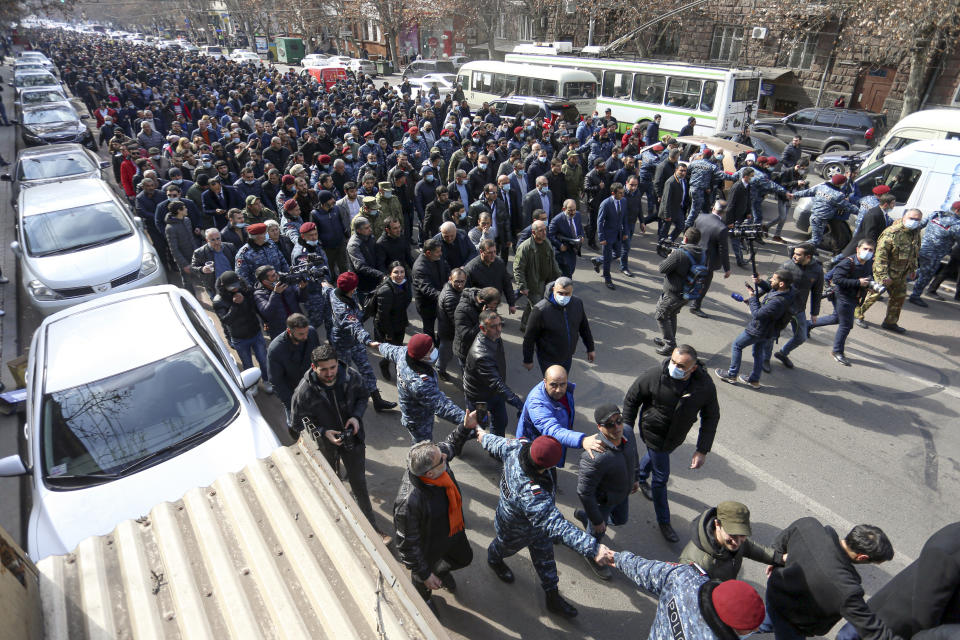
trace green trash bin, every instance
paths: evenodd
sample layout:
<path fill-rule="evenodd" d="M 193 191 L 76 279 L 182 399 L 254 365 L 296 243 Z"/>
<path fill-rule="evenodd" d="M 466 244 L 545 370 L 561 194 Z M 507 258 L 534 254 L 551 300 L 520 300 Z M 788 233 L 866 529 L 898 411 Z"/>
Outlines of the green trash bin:
<path fill-rule="evenodd" d="M 392 62 L 388 59 L 380 59 L 375 62 L 377 69 L 379 75 L 389 75 L 393 73 L 393 67 Z"/>

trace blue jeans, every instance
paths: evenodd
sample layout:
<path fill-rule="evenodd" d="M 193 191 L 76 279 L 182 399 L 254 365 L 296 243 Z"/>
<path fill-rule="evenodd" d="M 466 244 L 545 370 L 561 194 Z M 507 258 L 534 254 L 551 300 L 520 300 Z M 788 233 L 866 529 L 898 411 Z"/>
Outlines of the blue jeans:
<path fill-rule="evenodd" d="M 757 336 L 753 336 L 744 331 L 733 341 L 731 352 L 731 362 L 728 371 L 729 376 L 734 377 L 738 375 L 740 370 L 742 359 L 742 353 L 745 348 L 752 345 L 753 365 L 749 378 L 750 381 L 759 381 L 762 373 L 762 363 L 764 360 L 763 356 L 766 348 L 765 340 Z"/>
<path fill-rule="evenodd" d="M 658 523 L 670 523 L 670 514 L 666 488 L 670 473 L 670 466 L 669 453 L 652 450 L 648 448 L 646 453 L 640 463 L 639 480 L 645 482 L 652 473 L 651 487 L 656 515 Z"/>
<path fill-rule="evenodd" d="M 845 342 L 852 328 L 854 320 L 854 314 L 857 303 L 856 299 L 847 296 L 837 295 L 834 304 L 834 313 L 826 316 L 819 317 L 818 320 L 810 325 L 811 328 L 838 324 L 839 326 L 835 335 L 833 347 L 833 353 L 844 354 Z"/>
<path fill-rule="evenodd" d="M 795 315 L 790 324 L 793 331 L 793 335 L 789 341 L 781 347 L 780 351 L 785 355 L 789 354 L 793 350 L 801 345 L 807 340 L 809 332 L 809 323 L 806 317 L 805 311 L 801 311 Z"/>
<path fill-rule="evenodd" d="M 648 182 L 641 181 L 638 185 L 638 190 L 641 194 L 646 196 L 648 216 L 649 219 L 656 219 L 656 214 L 659 204 L 652 181 Z"/>
<path fill-rule="evenodd" d="M 505 435 L 505 431 L 508 419 L 507 417 L 506 402 L 502 396 L 498 396 L 487 401 L 487 409 L 491 423 L 489 427 L 490 432 L 501 437 Z M 469 411 L 473 411 L 476 404 L 469 399 L 465 399 Z"/>
<path fill-rule="evenodd" d="M 252 355 L 255 355 L 261 370 L 262 379 L 265 383 L 269 381 L 267 358 L 265 342 L 262 333 L 258 333 L 256 336 L 246 339 L 231 339 L 231 344 L 238 354 L 244 369 L 248 369 L 253 367 Z"/>
<path fill-rule="evenodd" d="M 759 633 L 774 633 L 775 640 L 803 640 L 807 637 L 798 631 L 786 620 L 779 615 L 772 607 L 768 598 L 766 601 L 766 614 L 764 619 L 757 631 Z"/>
<path fill-rule="evenodd" d="M 779 237 L 782 232 L 785 223 L 789 216 L 790 209 L 792 204 L 791 200 L 778 200 L 777 202 L 778 210 L 778 217 L 776 221 L 776 227 L 774 235 Z"/>

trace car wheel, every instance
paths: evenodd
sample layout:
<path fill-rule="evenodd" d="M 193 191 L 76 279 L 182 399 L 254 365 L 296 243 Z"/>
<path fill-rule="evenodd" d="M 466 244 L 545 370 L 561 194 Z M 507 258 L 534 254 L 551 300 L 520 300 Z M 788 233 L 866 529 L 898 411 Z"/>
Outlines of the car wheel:
<path fill-rule="evenodd" d="M 830 180 L 834 174 L 845 174 L 846 167 L 844 163 L 838 161 L 834 162 L 831 162 L 827 164 L 822 168 L 821 173 L 822 178 L 826 181 Z"/>
<path fill-rule="evenodd" d="M 823 153 L 830 153 L 847 151 L 848 147 L 841 143 L 833 143 L 828 146 L 824 149 Z"/>

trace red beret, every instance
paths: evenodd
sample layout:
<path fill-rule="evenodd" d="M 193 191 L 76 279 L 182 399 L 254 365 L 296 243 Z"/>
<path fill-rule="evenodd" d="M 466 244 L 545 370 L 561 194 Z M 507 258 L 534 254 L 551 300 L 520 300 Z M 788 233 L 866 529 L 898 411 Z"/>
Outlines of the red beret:
<path fill-rule="evenodd" d="M 955 210 L 960 209 L 960 201 L 956 201 L 952 203 L 951 208 L 953 210 Z"/>
<path fill-rule="evenodd" d="M 755 161 L 758 163 L 766 164 L 769 162 L 769 158 L 761 155 L 762 156 L 757 156 Z"/>
<path fill-rule="evenodd" d="M 778 163 L 778 159 L 776 157 L 772 156 L 768 156 L 766 159 L 767 163 L 772 166 L 772 165 L 776 165 Z"/>
<path fill-rule="evenodd" d="M 831 179 L 831 183 L 835 186 L 841 186 L 846 182 L 847 178 L 842 174 L 837 173 L 833 175 Z"/>
<path fill-rule="evenodd" d="M 408 129 L 408 133 L 412 134 L 417 133 L 419 132 L 419 128 L 416 126 L 412 126 Z"/>
<path fill-rule="evenodd" d="M 337 287 L 344 293 L 348 293 L 356 289 L 359 283 L 359 277 L 353 272 L 348 271 L 340 274 L 337 279 Z"/>
<path fill-rule="evenodd" d="M 365 138 L 372 138 L 374 134 L 370 131 L 367 132 L 363 134 L 364 139 Z"/>
<path fill-rule="evenodd" d="M 885 185 L 878 185 L 872 189 L 872 193 L 878 197 L 882 195 L 886 194 L 890 192 L 889 186 Z"/>
<path fill-rule="evenodd" d="M 550 468 L 556 466 L 561 460 L 563 453 L 563 448 L 559 441 L 550 436 L 539 436 L 532 442 L 530 450 L 531 459 L 534 463 L 543 468 Z"/>
<path fill-rule="evenodd" d="M 352 152 L 352 147 L 349 145 L 347 145 L 346 144 L 342 147 L 341 152 L 346 153 Z"/>
<path fill-rule="evenodd" d="M 299 228 L 299 234 L 304 234 L 316 230 L 316 224 L 313 222 L 304 222 Z"/>
<path fill-rule="evenodd" d="M 661 152 L 664 150 L 664 146 L 661 144 L 657 143 L 652 147 L 653 151 L 657 152 Z"/>
<path fill-rule="evenodd" d="M 298 201 L 294 198 L 290 198 L 284 203 L 283 207 L 285 212 L 291 212 L 294 208 L 298 206 Z"/>
<path fill-rule="evenodd" d="M 603 127 L 599 130 L 599 135 L 603 136 L 607 134 L 607 128 Z"/>
<path fill-rule="evenodd" d="M 263 223 L 255 223 L 247 227 L 247 231 L 248 235 L 261 235 L 267 233 L 267 226 Z"/>
<path fill-rule="evenodd" d="M 711 600 L 715 611 L 720 620 L 735 630 L 740 631 L 753 630 L 760 626 L 765 617 L 765 607 L 763 601 L 752 586 L 745 582 L 738 580 L 727 580 L 716 586 L 711 593 Z"/>
<path fill-rule="evenodd" d="M 708 158 L 712 156 L 714 154 L 713 153 L 712 149 L 708 148 L 707 148 L 703 150 L 702 154 L 704 158 Z"/>
<path fill-rule="evenodd" d="M 523 131 L 523 127 L 521 126 L 516 126 L 515 128 L 514 126 L 513 132 L 514 134 L 518 134 L 522 132 Z"/>
<path fill-rule="evenodd" d="M 415 360 L 419 360 L 427 356 L 433 350 L 434 346 L 432 338 L 428 335 L 423 333 L 413 335 L 407 345 L 407 354 Z"/>
<path fill-rule="evenodd" d="M 448 129 L 442 129 L 440 133 L 441 136 L 446 135 L 450 135 L 453 133 Z"/>
<path fill-rule="evenodd" d="M 282 184 L 287 186 L 295 184 L 295 176 L 288 174 L 284 174 L 281 180 Z"/>
<path fill-rule="evenodd" d="M 322 164 L 328 164 L 332 161 L 330 156 L 326 154 L 323 154 L 318 157 L 319 162 Z"/>

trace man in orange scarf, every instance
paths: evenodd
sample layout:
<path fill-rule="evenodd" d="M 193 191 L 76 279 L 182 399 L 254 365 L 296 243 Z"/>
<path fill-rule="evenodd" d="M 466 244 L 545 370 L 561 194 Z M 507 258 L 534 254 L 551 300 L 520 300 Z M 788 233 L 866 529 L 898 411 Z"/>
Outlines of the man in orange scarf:
<path fill-rule="evenodd" d="M 448 462 L 460 453 L 465 442 L 473 437 L 476 424 L 476 412 L 470 412 L 442 443 L 435 443 L 428 441 L 419 442 L 409 450 L 407 469 L 394 505 L 394 518 L 397 546 L 402 563 L 411 570 L 412 580 L 419 593 L 436 613 L 430 593 L 442 587 L 453 593 L 457 587 L 451 571 L 468 566 L 472 560 L 472 551 L 466 536 L 461 492 Z"/>

